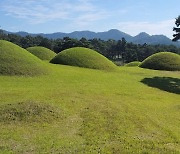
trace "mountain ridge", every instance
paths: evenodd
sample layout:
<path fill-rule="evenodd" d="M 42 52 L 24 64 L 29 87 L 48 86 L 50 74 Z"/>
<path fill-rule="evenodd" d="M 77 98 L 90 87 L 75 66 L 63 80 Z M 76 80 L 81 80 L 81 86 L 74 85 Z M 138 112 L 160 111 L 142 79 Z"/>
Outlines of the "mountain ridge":
<path fill-rule="evenodd" d="M 101 39 L 106 41 L 110 39 L 119 40 L 123 38 L 124 38 L 129 42 L 135 43 L 138 44 L 153 44 L 151 45 L 159 44 L 170 45 L 174 45 L 180 47 L 180 42 L 172 42 L 172 40 L 166 36 L 164 35 L 150 35 L 145 32 L 142 32 L 135 36 L 132 36 L 119 30 L 115 29 L 110 29 L 110 30 L 102 32 L 95 32 L 86 30 L 82 31 L 76 31 L 69 33 L 58 32 L 52 33 L 30 33 L 22 31 L 16 32 L 11 32 L 5 31 L 5 33 L 14 34 L 20 35 L 20 36 L 24 37 L 28 35 L 32 36 L 34 37 L 39 35 L 46 38 L 51 39 L 56 39 L 60 38 L 61 39 L 65 37 L 75 38 L 76 39 L 80 39 L 83 37 L 87 39 L 95 39 L 93 38 Z"/>

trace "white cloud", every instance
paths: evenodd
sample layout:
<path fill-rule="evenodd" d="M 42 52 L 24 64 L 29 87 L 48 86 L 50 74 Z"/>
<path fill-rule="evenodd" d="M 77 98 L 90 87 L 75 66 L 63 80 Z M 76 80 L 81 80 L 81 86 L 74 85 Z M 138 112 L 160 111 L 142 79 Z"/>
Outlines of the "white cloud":
<path fill-rule="evenodd" d="M 94 12 L 82 14 L 76 18 L 74 19 L 73 23 L 76 25 L 78 25 L 78 27 L 83 29 L 84 28 L 94 26 L 92 25 L 96 24 L 96 20 L 97 21 L 104 19 L 108 17 L 108 14 L 106 12 L 102 11 L 103 12 L 97 12 L 99 13 Z"/>
<path fill-rule="evenodd" d="M 146 32 L 152 35 L 158 34 L 162 34 L 167 36 L 171 38 L 172 38 L 173 30 L 172 31 L 174 24 L 174 19 L 170 20 L 168 20 L 156 22 L 119 22 L 118 25 L 118 29 L 120 29 L 122 31 L 127 32 L 127 33 L 132 35 L 136 35 L 141 32 Z"/>
<path fill-rule="evenodd" d="M 8 16 L 12 16 L 16 18 L 25 19 L 30 23 L 33 24 L 46 23 L 46 22 L 59 19 L 60 20 L 74 20 L 76 17 L 80 24 L 82 22 L 84 23 L 88 21 L 89 18 L 89 22 L 93 21 L 100 20 L 103 15 L 101 11 L 98 10 L 90 1 L 91 0 L 75 0 L 77 1 L 63 0 L 60 1 L 56 0 L 8 0 L 2 2 L 0 8 L 3 8 L 3 12 L 4 10 Z"/>

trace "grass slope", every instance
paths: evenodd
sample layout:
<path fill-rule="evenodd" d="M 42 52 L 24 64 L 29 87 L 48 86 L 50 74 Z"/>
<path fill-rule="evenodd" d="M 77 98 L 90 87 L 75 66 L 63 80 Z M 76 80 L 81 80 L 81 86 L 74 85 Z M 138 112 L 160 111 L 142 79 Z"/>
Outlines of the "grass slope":
<path fill-rule="evenodd" d="M 134 62 L 127 63 L 125 66 L 129 67 L 138 66 L 142 63 L 138 61 L 132 61 Z"/>
<path fill-rule="evenodd" d="M 41 76 L 30 78 L 18 77 L 0 76 L 0 110 L 2 117 L 8 117 L 6 113 L 13 115 L 17 120 L 14 121 L 3 118 L 5 122 L 0 122 L 0 153 L 161 153 L 165 154 L 174 153 L 180 153 L 180 95 L 177 94 L 178 90 L 177 85 L 179 84 L 180 76 L 179 72 L 158 71 L 138 68 L 139 67 L 119 67 L 117 71 L 110 72 L 60 65 L 47 64 L 48 68 L 52 70 L 52 73 L 45 76 Z M 53 117 L 49 112 L 49 108 L 60 116 L 52 122 L 47 122 Z M 39 101 L 41 103 L 37 110 L 46 108 L 38 115 L 35 109 Z M 162 82 L 174 87 L 172 91 L 168 91 L 167 86 L 162 85 Z M 19 119 L 18 115 L 14 115 L 14 113 L 23 114 L 24 120 Z M 38 121 L 32 122 L 34 118 L 33 113 L 37 119 L 44 119 L 38 123 Z M 36 102 L 35 105 L 30 104 L 28 108 L 28 102 Z M 18 102 L 27 102 L 24 104 L 18 104 Z M 48 113 L 50 118 L 46 120 Z M 8 104 L 12 104 L 10 108 Z M 53 109 L 56 108 L 57 112 Z"/>
<path fill-rule="evenodd" d="M 38 58 L 31 54 L 26 50 L 10 42 L 2 40 L 0 40 L 0 75 L 24 75 L 33 76 L 47 73 L 47 70 L 44 64 Z"/>
<path fill-rule="evenodd" d="M 48 60 L 48 61 L 55 57 L 56 55 L 56 53 L 55 53 L 51 50 L 47 48 L 39 46 L 34 46 L 36 47 L 31 47 L 27 48 L 28 51 L 39 58 L 39 59 L 44 60 Z"/>
<path fill-rule="evenodd" d="M 77 47 L 73 48 L 67 49 L 61 52 L 55 57 L 50 61 L 51 63 L 58 64 L 62 64 L 66 65 L 77 66 L 87 68 L 97 69 L 106 70 L 112 70 L 116 68 L 115 64 L 102 55 L 93 50 L 86 48 L 80 47 Z"/>
<path fill-rule="evenodd" d="M 174 71 L 180 71 L 180 55 L 174 53 L 168 52 L 159 52 L 161 53 L 157 53 L 145 59 L 140 65 L 140 67 L 145 68 L 157 70 L 161 70 Z"/>

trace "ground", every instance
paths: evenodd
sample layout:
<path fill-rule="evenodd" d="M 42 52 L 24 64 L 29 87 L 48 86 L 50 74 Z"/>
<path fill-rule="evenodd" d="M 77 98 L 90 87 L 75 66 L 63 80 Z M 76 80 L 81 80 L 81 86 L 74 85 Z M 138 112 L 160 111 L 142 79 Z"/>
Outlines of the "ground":
<path fill-rule="evenodd" d="M 179 93 L 180 87 L 180 72 L 156 71 L 135 67 L 131 68 L 127 67 L 120 67 L 113 72 L 89 69 L 67 66 L 51 64 L 46 64 L 51 71 L 49 75 L 45 75 L 34 77 L 0 76 L 0 112 L 3 118 L 0 119 L 0 153 L 95 153 L 180 153 L 180 97 Z M 167 85 L 165 89 L 160 83 L 162 80 Z M 19 114 L 23 115 L 24 119 L 18 118 Z M 23 105 L 29 103 L 30 107 Z"/>

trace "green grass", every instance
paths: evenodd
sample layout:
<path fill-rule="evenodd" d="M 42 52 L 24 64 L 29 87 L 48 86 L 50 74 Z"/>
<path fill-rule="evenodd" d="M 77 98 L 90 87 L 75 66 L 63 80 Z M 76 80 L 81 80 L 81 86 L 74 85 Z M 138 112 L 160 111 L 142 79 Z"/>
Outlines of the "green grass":
<path fill-rule="evenodd" d="M 152 78 L 144 78 L 141 82 L 148 85 L 149 86 L 159 88 L 159 89 L 174 93 L 179 94 L 180 94 L 180 79 L 176 78 L 168 77 L 154 77 Z"/>
<path fill-rule="evenodd" d="M 116 68 L 115 64 L 102 55 L 93 50 L 86 48 L 80 47 L 77 47 L 73 48 L 67 49 L 61 52 L 55 57 L 50 61 L 51 63 L 55 64 L 59 64 L 75 66 L 81 67 L 94 69 L 107 70 L 113 70 Z"/>
<path fill-rule="evenodd" d="M 0 106 L 0 116 L 1 114 L 0 121 L 2 123 L 9 124 L 13 122 L 14 123 L 31 123 L 35 122 L 42 123 L 46 122 L 47 123 L 51 123 L 61 118 L 63 114 L 62 114 L 61 110 L 56 107 L 56 108 L 49 105 L 43 104 L 45 103 L 29 102 L 19 102 L 21 103 L 16 103 L 8 104 Z"/>
<path fill-rule="evenodd" d="M 1 116 L 0 125 L 0 153 L 161 153 L 165 154 L 174 153 L 180 153 L 180 96 L 177 92 L 180 79 L 180 72 L 160 71 L 144 69 L 136 67 L 119 67 L 117 71 L 112 72 L 82 68 L 69 66 L 48 64 L 47 67 L 52 70 L 52 73 L 44 76 L 37 76 L 29 78 L 18 76 L 0 76 L 0 112 Z M 174 89 L 173 92 L 169 90 L 161 84 L 162 80 Z M 52 115 L 50 111 L 53 111 Z"/>
<path fill-rule="evenodd" d="M 138 61 L 134 61 L 129 63 L 128 63 L 124 66 L 131 67 L 138 66 L 142 63 Z"/>
<path fill-rule="evenodd" d="M 51 50 L 47 48 L 39 46 L 34 46 L 36 47 L 31 47 L 27 48 L 28 51 L 39 58 L 39 59 L 44 60 L 48 60 L 48 61 L 55 57 L 56 55 L 56 53 L 55 53 Z"/>
<path fill-rule="evenodd" d="M 140 67 L 145 68 L 157 70 L 161 70 L 174 71 L 180 71 L 180 55 L 174 53 L 168 52 L 159 52 L 161 53 L 157 53 L 145 59 L 140 65 Z"/>
<path fill-rule="evenodd" d="M 1 40 L 0 41 L 0 75 L 15 75 L 32 76 L 45 74 L 47 73 L 47 69 L 45 64 L 40 60 L 38 58 L 31 54 L 26 50 L 14 44 L 7 41 Z"/>

